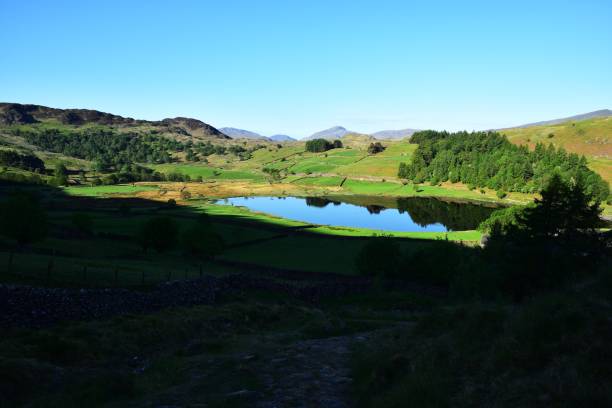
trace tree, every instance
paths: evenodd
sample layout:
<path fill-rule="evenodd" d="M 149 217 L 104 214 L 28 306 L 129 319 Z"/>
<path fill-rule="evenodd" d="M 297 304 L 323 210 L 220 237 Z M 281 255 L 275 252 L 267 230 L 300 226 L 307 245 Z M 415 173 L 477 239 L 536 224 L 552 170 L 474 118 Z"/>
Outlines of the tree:
<path fill-rule="evenodd" d="M 320 138 L 316 139 L 310 140 L 306 142 L 305 150 L 309 152 L 315 152 L 313 153 L 322 152 L 336 148 L 340 148 L 343 146 L 341 140 L 335 140 L 331 142 L 325 139 Z"/>
<path fill-rule="evenodd" d="M 171 218 L 165 217 L 156 217 L 150 219 L 141 225 L 136 237 L 137 240 L 145 252 L 151 247 L 160 253 L 173 248 L 176 246 L 179 229 L 176 221 Z"/>
<path fill-rule="evenodd" d="M 518 300 L 539 291 L 552 289 L 561 285 L 571 279 L 596 270 L 599 262 L 605 258 L 606 245 L 605 238 L 596 231 L 601 222 L 599 216 L 601 212 L 600 204 L 593 195 L 588 193 L 581 179 L 565 181 L 555 173 L 541 193 L 542 198 L 535 200 L 533 205 L 516 212 L 506 212 L 490 223 L 491 236 L 485 248 L 485 252 L 491 263 L 495 263 L 503 277 L 503 290 Z"/>
<path fill-rule="evenodd" d="M 384 151 L 386 149 L 385 148 L 380 142 L 376 142 L 370 144 L 367 150 L 369 154 L 376 154 Z"/>
<path fill-rule="evenodd" d="M 5 236 L 15 241 L 20 246 L 24 246 L 45 238 L 48 230 L 46 213 L 38 201 L 34 196 L 23 193 L 13 193 L 8 199 L 0 204 L 0 233 Z"/>
<path fill-rule="evenodd" d="M 66 166 L 62 163 L 61 162 L 56 165 L 54 172 L 54 184 L 58 186 L 64 186 L 68 184 L 68 175 L 67 177 L 68 172 Z"/>
<path fill-rule="evenodd" d="M 200 256 L 206 258 L 213 258 L 223 252 L 225 245 L 221 236 L 215 232 L 209 219 L 207 214 L 201 214 L 183 233 L 181 239 L 181 243 L 184 250 L 193 256 Z"/>

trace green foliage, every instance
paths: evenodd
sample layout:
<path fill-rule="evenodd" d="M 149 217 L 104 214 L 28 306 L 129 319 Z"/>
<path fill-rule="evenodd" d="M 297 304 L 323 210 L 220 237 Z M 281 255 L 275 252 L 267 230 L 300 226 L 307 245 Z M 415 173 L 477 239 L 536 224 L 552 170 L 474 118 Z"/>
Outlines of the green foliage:
<path fill-rule="evenodd" d="M 534 200 L 534 204 L 519 211 L 502 214 L 499 219 L 486 222 L 492 234 L 485 249 L 488 261 L 497 265 L 504 281 L 503 291 L 519 299 L 536 292 L 561 286 L 570 279 L 580 277 L 583 273 L 594 270 L 605 256 L 606 240 L 596 229 L 602 224 L 599 217 L 601 210 L 598 202 L 593 202 L 594 197 L 584 186 L 579 179 L 572 183 L 564 182 L 559 175 L 554 175 L 541 194 L 543 198 Z"/>
<path fill-rule="evenodd" d="M 33 171 L 44 172 L 45 169 L 44 162 L 33 154 L 22 154 L 12 150 L 0 150 L 0 166 L 5 166 L 14 167 L 26 170 Z"/>
<path fill-rule="evenodd" d="M 495 132 L 463 132 L 453 133 L 429 131 L 415 133 L 410 142 L 419 144 L 410 164 L 399 164 L 398 177 L 418 182 L 429 181 L 435 183 L 447 181 L 458 182 L 477 187 L 487 187 L 498 191 L 498 197 L 506 191 L 514 191 L 526 193 L 534 193 L 542 190 L 553 173 L 558 173 L 565 180 L 582 180 L 588 193 L 598 200 L 605 201 L 609 195 L 609 186 L 598 174 L 588 169 L 586 159 L 573 153 L 568 154 L 563 148 L 556 149 L 551 145 L 545 147 L 541 144 L 537 145 L 532 153 L 524 146 L 513 145 L 503 136 Z"/>
<path fill-rule="evenodd" d="M 372 143 L 369 145 L 367 150 L 369 154 L 376 154 L 384 151 L 385 149 L 385 147 L 379 142 L 374 142 L 376 143 Z"/>
<path fill-rule="evenodd" d="M 38 201 L 33 195 L 17 192 L 10 195 L 6 201 L 0 203 L 0 234 L 15 241 L 20 246 L 27 245 L 45 238 L 48 230 L 46 213 Z"/>
<path fill-rule="evenodd" d="M 270 183 L 277 182 L 279 182 L 282 178 L 281 174 L 280 169 L 267 167 L 264 167 L 262 171 L 267 174 L 268 174 Z"/>
<path fill-rule="evenodd" d="M 53 184 L 57 186 L 64 186 L 68 185 L 68 171 L 66 167 L 63 163 L 59 162 L 56 166 L 54 172 Z"/>
<path fill-rule="evenodd" d="M 136 238 L 139 243 L 145 252 L 150 248 L 154 249 L 158 252 L 163 252 L 171 249 L 176 246 L 179 231 L 177 223 L 174 219 L 167 217 L 156 217 L 148 220 L 143 224 L 141 226 L 137 234 Z"/>
<path fill-rule="evenodd" d="M 104 167 L 113 166 L 117 169 L 126 164 L 130 164 L 134 162 L 147 163 L 166 163 L 171 161 L 169 152 L 184 150 L 184 145 L 179 142 L 153 134 L 141 134 L 133 132 L 124 133 L 102 128 L 90 128 L 67 130 L 52 128 L 30 128 L 26 130 L 18 130 L 18 136 L 24 137 L 26 141 L 49 151 L 60 153 L 69 156 L 89 160 L 97 160 Z"/>
<path fill-rule="evenodd" d="M 335 140 L 331 142 L 325 139 L 314 139 L 306 142 L 305 150 L 309 152 L 315 153 L 322 152 L 336 148 L 341 148 L 343 143 L 339 140 Z"/>
<path fill-rule="evenodd" d="M 512 225 L 517 225 L 517 219 L 518 215 L 524 211 L 524 208 L 519 206 L 513 206 L 494 211 L 486 220 L 482 221 L 478 227 L 478 230 L 484 233 L 489 233 L 493 229 L 495 225 L 503 231 L 507 231 L 508 227 Z"/>

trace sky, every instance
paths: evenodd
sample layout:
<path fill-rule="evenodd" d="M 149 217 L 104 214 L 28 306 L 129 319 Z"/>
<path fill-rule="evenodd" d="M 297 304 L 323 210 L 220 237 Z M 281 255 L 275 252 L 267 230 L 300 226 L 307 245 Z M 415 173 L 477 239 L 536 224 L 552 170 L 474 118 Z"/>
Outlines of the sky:
<path fill-rule="evenodd" d="M 461 130 L 492 129 L 572 115 L 612 107 L 612 0 L 562 1 L 369 1 L 267 0 L 169 1 L 28 1 L 0 0 L 0 101 L 38 104 L 61 108 L 89 108 L 141 119 L 155 120 L 178 116 L 194 117 L 217 127 L 237 127 L 268 135 L 283 133 L 299 138 L 338 124 L 358 132 L 405 128 Z"/>

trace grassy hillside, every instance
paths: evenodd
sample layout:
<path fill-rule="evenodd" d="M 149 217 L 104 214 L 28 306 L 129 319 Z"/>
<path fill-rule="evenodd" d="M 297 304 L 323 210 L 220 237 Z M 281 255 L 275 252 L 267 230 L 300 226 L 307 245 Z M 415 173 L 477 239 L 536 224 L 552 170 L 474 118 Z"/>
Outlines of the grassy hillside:
<path fill-rule="evenodd" d="M 505 129 L 500 132 L 507 136 L 510 141 L 516 144 L 525 144 L 533 148 L 536 143 L 552 144 L 557 147 L 564 147 L 567 151 L 585 155 L 589 161 L 589 166 L 606 180 L 612 184 L 612 117 L 606 117 L 575 121 L 571 121 L 553 125 L 537 126 L 522 128 Z"/>

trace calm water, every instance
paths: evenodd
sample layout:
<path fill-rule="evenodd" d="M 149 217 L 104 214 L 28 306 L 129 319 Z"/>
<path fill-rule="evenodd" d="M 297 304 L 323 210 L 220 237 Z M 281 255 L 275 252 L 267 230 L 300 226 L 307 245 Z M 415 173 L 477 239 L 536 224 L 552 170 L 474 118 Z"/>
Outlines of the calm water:
<path fill-rule="evenodd" d="M 432 198 L 383 198 L 377 199 L 352 197 L 329 198 L 313 197 L 309 198 L 287 197 L 238 197 L 219 200 L 218 204 L 223 204 L 246 207 L 254 211 L 259 211 L 289 219 L 316 224 L 365 228 L 390 231 L 421 232 L 427 231 L 434 232 L 456 231 L 474 229 L 496 209 L 469 203 L 448 202 Z"/>

